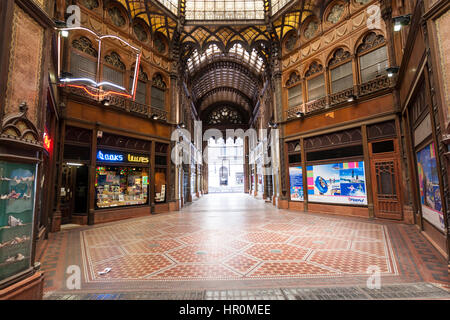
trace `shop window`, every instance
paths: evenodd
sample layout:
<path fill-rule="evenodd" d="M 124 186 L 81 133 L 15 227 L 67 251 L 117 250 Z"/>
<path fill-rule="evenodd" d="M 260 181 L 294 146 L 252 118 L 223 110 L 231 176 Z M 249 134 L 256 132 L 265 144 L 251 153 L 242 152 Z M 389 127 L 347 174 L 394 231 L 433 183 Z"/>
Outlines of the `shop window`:
<path fill-rule="evenodd" d="M 105 167 L 101 166 L 96 168 L 96 178 L 95 182 L 96 192 L 96 208 L 108 208 L 122 206 L 143 205 L 148 204 L 148 193 L 149 175 L 146 169 L 142 168 L 120 167 Z"/>
<path fill-rule="evenodd" d="M 307 81 L 308 85 L 308 101 L 312 101 L 324 97 L 326 94 L 326 90 L 324 78 L 324 74 L 322 74 L 318 76 Z"/>
<path fill-rule="evenodd" d="M 392 140 L 387 140 L 389 141 L 377 142 L 372 144 L 372 153 L 377 154 L 375 153 L 379 153 L 394 152 L 395 150 L 394 145 L 394 141 Z"/>
<path fill-rule="evenodd" d="M 302 85 L 300 84 L 297 85 L 288 89 L 288 107 L 290 108 L 295 107 L 303 103 L 302 90 Z"/>
<path fill-rule="evenodd" d="M 166 201 L 166 169 L 161 168 L 157 168 L 156 170 L 155 168 L 155 202 L 157 203 Z"/>
<path fill-rule="evenodd" d="M 373 31 L 364 37 L 362 44 L 358 47 L 359 63 L 361 80 L 362 84 L 378 77 L 386 74 L 386 70 L 389 65 L 387 52 L 387 48 L 385 44 L 385 38 L 381 35 L 376 35 Z"/>
<path fill-rule="evenodd" d="M 166 156 L 156 155 L 155 156 L 155 164 L 158 165 L 166 166 L 167 164 L 167 160 Z"/>
<path fill-rule="evenodd" d="M 331 159 L 347 158 L 352 157 L 363 156 L 363 148 L 361 144 L 356 146 L 352 146 L 339 148 L 335 149 L 316 151 L 307 153 L 307 161 L 317 161 Z"/>

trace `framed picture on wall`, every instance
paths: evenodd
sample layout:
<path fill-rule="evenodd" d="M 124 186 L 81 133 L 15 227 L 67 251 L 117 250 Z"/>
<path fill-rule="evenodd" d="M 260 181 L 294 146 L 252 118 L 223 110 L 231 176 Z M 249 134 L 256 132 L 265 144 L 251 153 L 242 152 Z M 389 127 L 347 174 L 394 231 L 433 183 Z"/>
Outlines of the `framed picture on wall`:
<path fill-rule="evenodd" d="M 435 147 L 434 142 L 426 146 L 417 152 L 417 164 L 419 188 L 422 211 L 422 217 L 441 231 L 445 231 L 444 216 L 442 206 L 441 192 L 440 187 L 437 167 Z"/>

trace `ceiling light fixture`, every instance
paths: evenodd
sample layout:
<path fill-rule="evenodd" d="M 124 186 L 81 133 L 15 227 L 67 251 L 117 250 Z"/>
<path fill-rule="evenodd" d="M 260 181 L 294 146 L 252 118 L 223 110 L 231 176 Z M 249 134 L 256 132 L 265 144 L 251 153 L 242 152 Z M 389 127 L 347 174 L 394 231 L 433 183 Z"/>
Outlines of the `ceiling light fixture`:
<path fill-rule="evenodd" d="M 301 111 L 300 111 L 296 112 L 297 119 L 298 118 L 302 118 L 305 114 Z"/>
<path fill-rule="evenodd" d="M 105 106 L 110 106 L 110 99 L 111 98 L 107 97 L 105 98 L 100 102 Z"/>
<path fill-rule="evenodd" d="M 395 32 L 399 32 L 402 28 L 404 26 L 406 26 L 410 24 L 411 20 L 411 14 L 407 14 L 409 15 L 405 15 L 396 17 L 393 18 L 394 26 L 394 30 Z"/>
<path fill-rule="evenodd" d="M 349 102 L 353 102 L 358 98 L 354 95 L 350 95 L 347 100 Z"/>
<path fill-rule="evenodd" d="M 391 67 L 387 69 L 386 69 L 388 77 L 391 78 L 396 74 L 398 73 L 399 69 L 399 67 Z"/>

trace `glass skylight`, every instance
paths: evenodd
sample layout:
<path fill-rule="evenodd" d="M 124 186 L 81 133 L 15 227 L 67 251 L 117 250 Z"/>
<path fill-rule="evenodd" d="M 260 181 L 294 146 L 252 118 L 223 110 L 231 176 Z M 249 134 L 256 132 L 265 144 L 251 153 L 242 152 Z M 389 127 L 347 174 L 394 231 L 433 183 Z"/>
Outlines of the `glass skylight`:
<path fill-rule="evenodd" d="M 264 20 L 264 0 L 186 0 L 185 5 L 185 16 L 186 20 Z M 280 0 L 284 2 L 289 0 Z"/>
<path fill-rule="evenodd" d="M 178 0 L 156 0 L 164 6 L 170 11 L 174 14 L 177 15 L 178 15 Z"/>
<path fill-rule="evenodd" d="M 293 0 L 271 0 L 272 11 L 272 15 L 274 15 L 283 8 L 289 3 Z"/>
<path fill-rule="evenodd" d="M 233 57 L 249 65 L 254 68 L 258 72 L 262 72 L 265 63 L 254 48 L 250 54 L 240 43 L 236 43 L 229 51 L 228 55 Z M 207 59 L 211 60 L 215 56 L 223 54 L 219 47 L 215 44 L 211 44 L 205 51 L 205 52 L 201 54 L 196 50 L 192 53 L 191 57 L 187 61 L 187 65 L 189 72 L 191 72 L 203 63 Z"/>

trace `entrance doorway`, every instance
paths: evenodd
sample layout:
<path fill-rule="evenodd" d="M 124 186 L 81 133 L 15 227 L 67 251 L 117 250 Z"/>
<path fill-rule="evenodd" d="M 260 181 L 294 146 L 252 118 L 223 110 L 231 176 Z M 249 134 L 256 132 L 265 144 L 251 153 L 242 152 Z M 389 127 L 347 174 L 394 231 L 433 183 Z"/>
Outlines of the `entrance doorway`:
<path fill-rule="evenodd" d="M 240 193 L 244 192 L 244 150 L 243 141 L 240 137 L 236 139 L 228 139 L 225 143 L 224 139 L 215 140 L 211 138 L 208 142 L 208 193 Z"/>
<path fill-rule="evenodd" d="M 68 164 L 63 167 L 62 173 L 61 196 L 61 224 L 68 224 L 73 223 L 73 215 L 87 215 L 88 207 L 88 166 L 80 164 L 72 165 Z"/>

